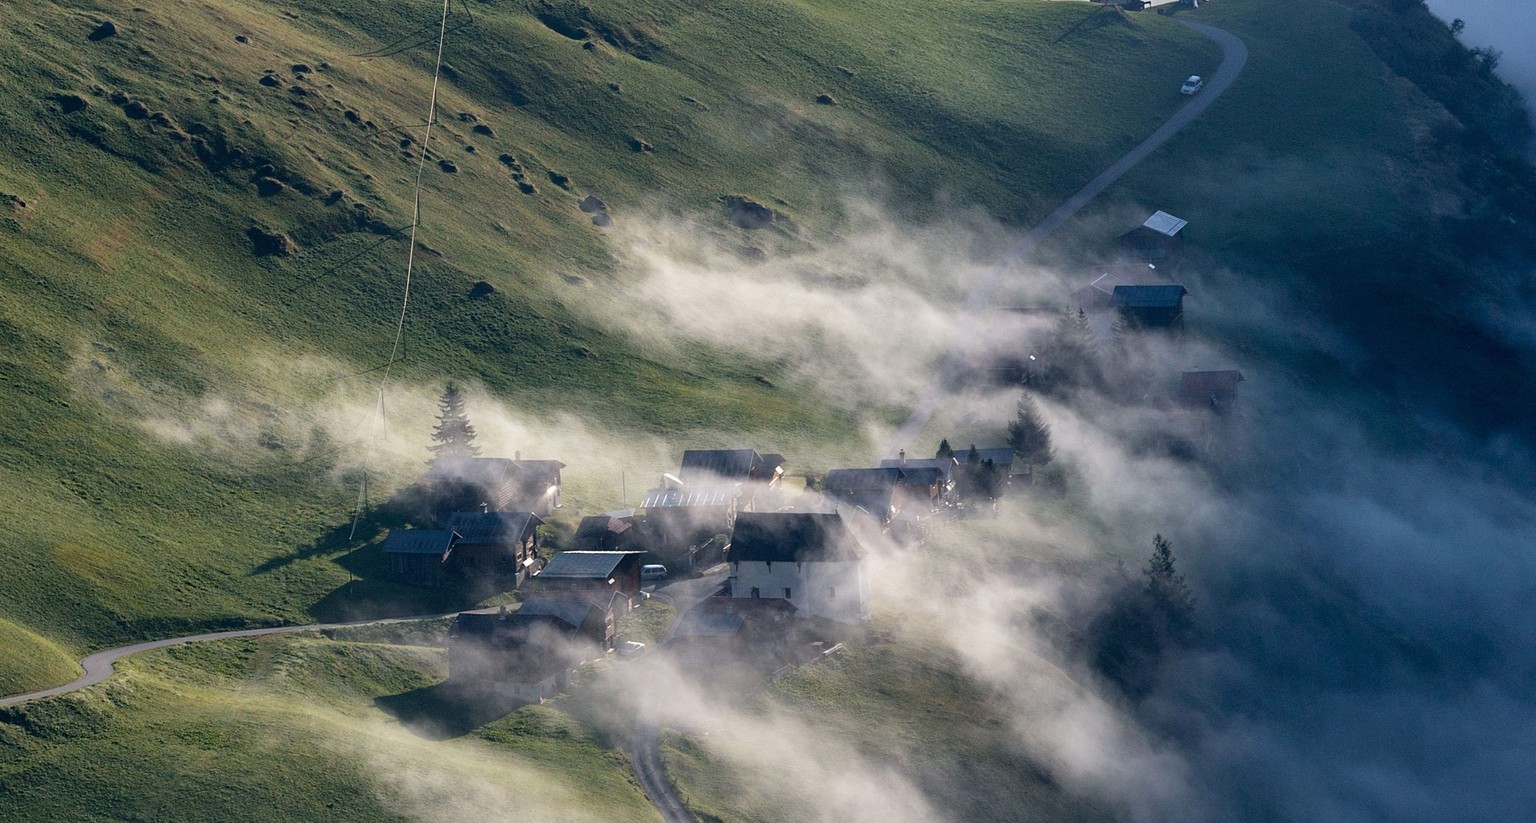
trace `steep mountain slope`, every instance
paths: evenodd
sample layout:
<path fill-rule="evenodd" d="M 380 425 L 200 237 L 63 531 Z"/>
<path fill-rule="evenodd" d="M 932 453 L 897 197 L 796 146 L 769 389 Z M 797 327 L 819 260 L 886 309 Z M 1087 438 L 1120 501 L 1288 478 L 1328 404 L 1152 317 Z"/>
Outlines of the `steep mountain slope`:
<path fill-rule="evenodd" d="M 348 546 L 325 540 L 352 510 L 373 397 L 401 306 L 404 241 L 430 83 L 437 10 L 429 5 L 109 2 L 14 8 L 0 37 L 0 194 L 0 405 L 10 422 L 0 436 L 7 533 L 0 545 L 0 614 L 77 649 L 190 627 L 300 618 L 349 577 L 332 559 Z M 1168 81 L 1216 59 L 1214 46 L 1168 20 L 1059 3 L 602 3 L 460 4 L 451 15 L 439 122 L 427 166 L 418 265 L 396 378 L 414 387 L 445 376 L 471 380 L 533 416 L 572 411 L 616 434 L 750 432 L 810 449 L 846 439 L 860 426 L 851 408 L 819 402 L 809 388 L 784 384 L 775 364 L 701 349 L 658 350 L 603 322 L 584 306 L 623 277 L 608 238 L 577 201 L 596 193 L 619 225 L 661 214 L 697 215 L 698 232 L 728 247 L 803 251 L 841 223 L 850 191 L 874 182 L 915 221 L 939 213 L 946 201 L 979 202 L 1004 220 L 1027 221 L 1140 136 L 1179 103 Z M 749 199 L 780 216 L 770 230 L 735 227 L 727 207 Z M 579 506 L 583 466 L 572 467 Z"/>

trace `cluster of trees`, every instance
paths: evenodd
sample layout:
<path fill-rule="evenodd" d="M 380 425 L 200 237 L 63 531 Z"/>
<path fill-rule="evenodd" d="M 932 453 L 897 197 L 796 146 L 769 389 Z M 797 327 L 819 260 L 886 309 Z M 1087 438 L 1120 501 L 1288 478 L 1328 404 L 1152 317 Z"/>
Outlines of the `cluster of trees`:
<path fill-rule="evenodd" d="M 943 439 L 934 455 L 938 459 L 956 458 L 960 463 L 955 478 L 957 492 L 963 497 L 974 499 L 997 500 L 1008 478 L 1006 469 L 996 466 L 994 460 L 982 458 L 974 443 L 965 453 L 955 453 L 947 440 Z"/>
<path fill-rule="evenodd" d="M 1195 639 L 1195 596 L 1182 575 L 1176 569 L 1171 542 L 1159 534 L 1154 537 L 1152 554 L 1143 570 L 1141 584 L 1127 580 L 1110 596 L 1107 606 L 1090 625 L 1090 662 L 1097 671 L 1130 698 L 1139 699 L 1149 694 L 1154 684 L 1158 666 L 1166 650 L 1191 644 Z"/>

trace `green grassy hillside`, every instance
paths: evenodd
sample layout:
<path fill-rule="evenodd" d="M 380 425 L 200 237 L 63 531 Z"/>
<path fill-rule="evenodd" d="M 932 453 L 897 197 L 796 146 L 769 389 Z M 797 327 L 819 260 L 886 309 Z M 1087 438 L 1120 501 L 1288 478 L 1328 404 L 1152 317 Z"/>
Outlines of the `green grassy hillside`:
<path fill-rule="evenodd" d="M 386 711 L 392 699 L 430 686 L 442 677 L 445 661 L 441 649 L 334 642 L 310 636 L 216 643 L 153 653 L 130 661 L 108 684 L 63 698 L 0 710 L 0 820 L 205 820 L 222 816 L 275 821 L 316 818 L 431 821 L 461 819 L 471 813 L 480 818 L 556 821 L 656 820 L 655 813 L 628 774 L 626 758 L 593 740 L 576 721 L 553 708 L 528 707 L 481 728 L 475 735 L 448 742 L 428 741 L 403 730 Z"/>
<path fill-rule="evenodd" d="M 0 33 L 0 372 L 0 474 L 11 493 L 0 504 L 0 615 L 79 651 L 125 639 L 326 614 L 326 600 L 350 575 L 335 562 L 350 546 L 329 538 L 351 513 L 374 393 L 400 307 L 409 197 L 423 134 L 435 8 L 369 3 L 147 3 L 32 5 Z M 873 185 L 915 221 L 937 214 L 946 202 L 979 203 L 1006 221 L 1028 222 L 1138 139 L 1178 105 L 1168 80 L 1215 62 L 1215 46 L 1167 20 L 1063 3 L 688 3 L 487 4 L 456 9 L 444 58 L 448 65 L 422 198 L 425 210 L 403 356 L 393 386 L 423 396 L 442 377 L 470 380 L 535 420 L 574 411 L 605 437 L 751 438 L 810 453 L 858 435 L 857 415 L 742 354 L 653 350 L 584 308 L 624 275 L 604 232 L 576 202 L 597 193 L 618 224 L 666 214 L 696 215 L 697 230 L 725 245 L 801 251 L 836 235 L 850 194 Z M 668 465 L 647 463 L 570 469 L 575 505 L 619 506 L 618 470 L 649 475 Z M 732 226 L 723 197 L 752 198 L 793 222 L 754 232 Z M 427 404 L 392 400 L 391 420 L 418 423 L 402 436 L 424 439 Z M 480 279 L 496 289 L 485 299 L 468 299 Z M 104 20 L 116 33 L 92 39 Z"/>

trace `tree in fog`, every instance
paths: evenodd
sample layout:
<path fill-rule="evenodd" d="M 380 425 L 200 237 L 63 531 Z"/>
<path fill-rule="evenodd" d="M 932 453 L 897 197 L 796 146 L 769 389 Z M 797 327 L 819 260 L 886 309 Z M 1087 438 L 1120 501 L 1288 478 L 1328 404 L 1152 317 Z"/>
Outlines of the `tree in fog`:
<path fill-rule="evenodd" d="M 480 455 L 480 448 L 473 443 L 477 432 L 468 420 L 462 391 L 450 381 L 439 401 L 439 421 L 432 433 L 434 444 L 428 447 L 434 454 L 434 459 L 446 457 L 472 457 Z"/>
<path fill-rule="evenodd" d="M 1042 418 L 1034 397 L 1026 391 L 1018 402 L 1015 419 L 1009 423 L 1007 430 L 1007 443 L 1025 465 L 1033 483 L 1035 467 L 1048 465 L 1054 456 L 1051 440 L 1050 427 Z"/>

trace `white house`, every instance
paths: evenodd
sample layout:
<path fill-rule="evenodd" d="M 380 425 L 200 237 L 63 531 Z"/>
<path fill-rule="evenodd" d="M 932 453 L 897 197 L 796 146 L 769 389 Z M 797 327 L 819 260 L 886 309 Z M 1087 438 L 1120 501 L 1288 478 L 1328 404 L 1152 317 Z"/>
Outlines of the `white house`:
<path fill-rule="evenodd" d="M 783 599 L 795 607 L 797 617 L 819 617 L 850 624 L 870 620 L 868 581 L 863 565 L 863 551 L 841 515 L 835 513 L 745 512 L 737 517 L 727 558 L 731 565 L 731 593 L 733 598 Z"/>

